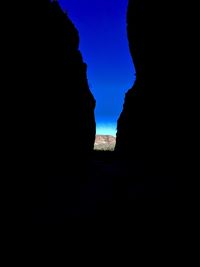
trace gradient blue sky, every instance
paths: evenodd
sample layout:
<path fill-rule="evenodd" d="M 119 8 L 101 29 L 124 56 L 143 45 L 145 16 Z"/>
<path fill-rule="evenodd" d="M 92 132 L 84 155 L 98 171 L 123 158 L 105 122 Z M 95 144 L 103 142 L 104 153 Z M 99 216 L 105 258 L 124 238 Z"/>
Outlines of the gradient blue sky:
<path fill-rule="evenodd" d="M 126 16 L 128 0 L 59 0 L 60 5 L 72 20 L 79 32 L 80 40 L 80 50 L 88 67 L 88 79 L 91 90 L 97 102 L 95 113 L 97 128 L 97 134 L 110 134 L 115 135 L 116 131 L 117 120 L 122 110 L 125 93 L 133 84 L 135 77 L 135 72 L 128 46 L 126 27 Z"/>

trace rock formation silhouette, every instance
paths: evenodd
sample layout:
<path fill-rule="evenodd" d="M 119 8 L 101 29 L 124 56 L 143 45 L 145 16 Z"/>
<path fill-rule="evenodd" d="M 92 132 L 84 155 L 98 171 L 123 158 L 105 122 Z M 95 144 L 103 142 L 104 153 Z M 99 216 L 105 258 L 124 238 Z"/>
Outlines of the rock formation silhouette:
<path fill-rule="evenodd" d="M 123 110 L 118 120 L 118 125 L 116 145 L 115 150 L 123 155 L 123 156 L 141 163 L 149 173 L 170 173 L 173 177 L 174 171 L 174 165 L 177 154 L 177 119 L 178 113 L 176 108 L 178 96 L 178 92 L 176 88 L 172 88 L 172 76 L 173 76 L 172 67 L 170 73 L 170 67 L 173 63 L 173 59 L 170 53 L 172 50 L 173 36 L 172 25 L 170 24 L 167 11 L 170 7 L 165 4 L 163 5 L 142 0 L 129 0 L 127 19 L 127 26 L 129 45 L 136 71 L 136 81 L 132 88 L 126 93 Z M 167 54 L 166 47 L 170 48 Z M 166 6 L 166 15 L 164 10 Z"/>
<path fill-rule="evenodd" d="M 27 90 L 32 90 L 32 100 L 34 100 L 33 121 L 33 140 L 36 151 L 37 157 L 42 160 L 42 166 L 46 160 L 47 169 L 51 168 L 57 164 L 61 167 L 65 168 L 65 163 L 74 154 L 79 155 L 91 152 L 93 148 L 95 137 L 95 122 L 94 115 L 95 101 L 89 89 L 87 78 L 87 66 L 83 61 L 79 48 L 79 38 L 78 31 L 68 17 L 62 10 L 57 1 L 50 2 L 46 0 L 33 3 L 32 10 L 33 16 L 31 38 L 31 47 L 29 63 L 31 67 L 30 80 L 30 85 L 27 83 Z"/>
<path fill-rule="evenodd" d="M 70 189 L 73 193 L 73 186 L 66 183 L 75 179 L 80 179 L 79 173 L 82 172 L 81 178 L 84 178 L 84 170 L 87 166 L 87 162 L 94 145 L 96 128 L 94 114 L 95 100 L 89 88 L 87 78 L 87 66 L 84 62 L 79 47 L 79 36 L 77 30 L 67 15 L 62 10 L 57 1 L 43 0 L 45 1 L 33 1 L 26 6 L 26 19 L 23 23 L 28 25 L 26 35 L 26 46 L 23 52 L 27 58 L 24 61 L 24 79 L 26 80 L 27 100 L 30 112 L 27 118 L 28 132 L 29 139 L 28 142 L 32 169 L 30 170 L 34 175 L 34 203 L 35 217 L 38 219 L 37 210 L 44 210 L 44 206 L 55 206 L 55 212 L 63 214 L 58 212 L 63 206 L 70 194 Z M 74 196 L 73 201 L 76 195 L 74 191 Z"/>

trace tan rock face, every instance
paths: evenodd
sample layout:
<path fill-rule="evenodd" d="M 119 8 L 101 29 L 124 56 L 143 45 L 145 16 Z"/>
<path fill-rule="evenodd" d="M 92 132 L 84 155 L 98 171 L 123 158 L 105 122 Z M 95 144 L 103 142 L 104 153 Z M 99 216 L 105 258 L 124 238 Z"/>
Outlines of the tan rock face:
<path fill-rule="evenodd" d="M 116 138 L 114 136 L 108 135 L 96 135 L 94 147 L 95 150 L 112 150 L 110 151 L 114 150 L 116 142 Z"/>

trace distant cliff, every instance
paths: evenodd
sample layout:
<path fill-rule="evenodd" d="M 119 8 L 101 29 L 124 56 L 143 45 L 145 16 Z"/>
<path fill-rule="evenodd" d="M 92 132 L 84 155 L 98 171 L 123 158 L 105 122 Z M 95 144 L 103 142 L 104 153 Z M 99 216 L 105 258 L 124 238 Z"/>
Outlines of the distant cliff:
<path fill-rule="evenodd" d="M 113 151 L 115 147 L 116 142 L 116 138 L 114 136 L 108 135 L 96 135 L 94 147 L 95 150 L 108 150 Z"/>

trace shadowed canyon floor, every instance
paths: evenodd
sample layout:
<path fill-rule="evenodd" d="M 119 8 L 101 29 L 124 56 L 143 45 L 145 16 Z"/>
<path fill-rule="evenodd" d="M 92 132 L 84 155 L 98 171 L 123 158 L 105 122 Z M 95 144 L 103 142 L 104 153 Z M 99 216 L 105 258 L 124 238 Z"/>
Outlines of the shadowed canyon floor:
<path fill-rule="evenodd" d="M 68 218 L 88 218 L 88 216 L 94 218 L 112 218 L 116 216 L 126 216 L 133 219 L 136 210 L 144 211 L 144 207 L 151 204 L 153 209 L 162 204 L 162 209 L 165 209 L 164 205 L 174 202 L 176 186 L 173 177 L 168 177 L 163 174 L 158 175 L 148 174 L 141 171 L 142 167 L 137 163 L 133 164 L 118 158 L 114 152 L 94 151 L 93 156 L 87 170 L 87 175 L 83 176 L 83 173 L 78 176 L 72 174 L 69 180 L 69 175 L 60 177 L 51 177 L 48 182 L 48 196 L 46 200 L 46 205 L 33 212 L 33 221 L 36 223 L 65 223 Z"/>

